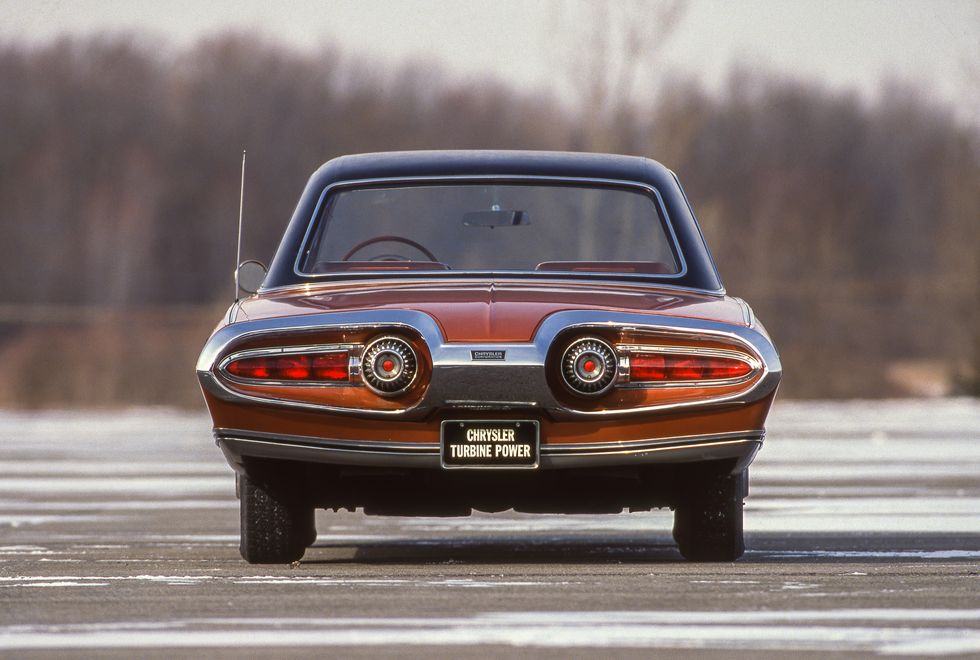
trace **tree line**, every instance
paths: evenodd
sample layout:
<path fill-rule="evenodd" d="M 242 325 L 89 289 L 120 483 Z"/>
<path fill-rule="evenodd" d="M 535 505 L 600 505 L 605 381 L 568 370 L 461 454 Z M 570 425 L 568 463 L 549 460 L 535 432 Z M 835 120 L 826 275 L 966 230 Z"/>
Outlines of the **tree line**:
<path fill-rule="evenodd" d="M 494 79 L 460 80 L 423 61 L 384 69 L 332 48 L 303 53 L 251 34 L 224 34 L 181 50 L 137 36 L 61 39 L 40 45 L 0 44 L 0 302 L 8 311 L 41 304 L 122 310 L 215 305 L 228 301 L 235 248 L 241 150 L 247 149 L 245 256 L 269 261 L 308 175 L 323 162 L 339 154 L 386 150 L 457 148 L 604 150 L 653 157 L 677 172 L 695 208 L 728 291 L 750 301 L 781 348 L 787 373 L 785 392 L 798 396 L 876 396 L 905 393 L 940 376 L 965 391 L 976 381 L 980 345 L 980 131 L 912 85 L 891 84 L 874 101 L 812 83 L 753 71 L 734 71 L 721 93 L 709 93 L 694 80 L 673 78 L 659 85 L 655 101 L 624 99 L 599 124 L 586 106 L 571 107 L 552 93 L 520 91 Z M 13 312 L 0 319 L 0 352 L 13 350 L 30 330 Z"/>

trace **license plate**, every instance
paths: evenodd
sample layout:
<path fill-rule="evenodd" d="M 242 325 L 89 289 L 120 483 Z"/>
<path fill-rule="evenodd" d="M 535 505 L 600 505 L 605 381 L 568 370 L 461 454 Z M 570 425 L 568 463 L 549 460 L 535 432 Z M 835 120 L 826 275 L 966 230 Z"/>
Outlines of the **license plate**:
<path fill-rule="evenodd" d="M 534 420 L 451 420 L 442 422 L 441 433 L 441 455 L 443 468 L 478 468 L 482 469 L 505 468 L 534 468 L 538 467 L 539 445 L 539 423 Z"/>

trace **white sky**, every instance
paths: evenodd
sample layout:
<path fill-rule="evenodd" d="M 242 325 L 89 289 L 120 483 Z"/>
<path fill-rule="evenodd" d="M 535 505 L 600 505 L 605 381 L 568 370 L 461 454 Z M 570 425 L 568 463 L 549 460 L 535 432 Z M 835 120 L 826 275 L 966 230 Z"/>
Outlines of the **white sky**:
<path fill-rule="evenodd" d="M 560 0 L 421 0 L 288 2 L 265 0 L 0 0 L 0 37 L 20 41 L 42 41 L 63 33 L 85 34 L 102 30 L 146 30 L 181 46 L 217 30 L 252 29 L 304 50 L 330 41 L 384 64 L 420 57 L 438 61 L 453 74 L 477 81 L 489 74 L 527 88 L 554 87 L 555 69 L 574 48 L 590 46 L 562 27 L 570 21 L 556 19 L 556 14 L 587 16 L 582 4 Z M 665 71 L 696 75 L 711 89 L 716 89 L 736 63 L 816 80 L 834 88 L 853 88 L 872 96 L 887 77 L 919 82 L 930 93 L 959 106 L 959 116 L 978 116 L 972 105 L 980 99 L 976 79 L 970 84 L 967 70 L 972 64 L 980 77 L 980 0 L 690 0 L 688 10 L 668 43 L 662 64 Z M 634 20 L 643 21 L 650 8 L 641 6 Z"/>

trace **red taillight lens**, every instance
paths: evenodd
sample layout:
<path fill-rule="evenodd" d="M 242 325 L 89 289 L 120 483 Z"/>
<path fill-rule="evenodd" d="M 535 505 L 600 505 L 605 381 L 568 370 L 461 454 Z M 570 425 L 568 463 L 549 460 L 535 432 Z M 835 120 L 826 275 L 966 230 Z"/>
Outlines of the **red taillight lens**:
<path fill-rule="evenodd" d="M 229 363 L 225 368 L 230 374 L 239 378 L 256 379 L 270 379 L 275 369 L 275 358 L 269 357 L 256 357 L 236 360 Z"/>
<path fill-rule="evenodd" d="M 349 376 L 349 356 L 347 352 L 338 352 L 336 353 L 327 353 L 314 356 L 312 366 L 314 380 L 335 381 L 341 381 L 348 380 Z"/>
<path fill-rule="evenodd" d="M 706 374 L 708 367 L 707 363 L 709 359 L 695 357 L 677 356 L 672 356 L 667 361 L 667 380 L 687 380 L 694 381 L 709 378 Z"/>
<path fill-rule="evenodd" d="M 734 358 L 711 356 L 647 353 L 633 353 L 630 357 L 630 382 L 659 382 L 682 381 L 719 380 L 742 378 L 752 372 L 753 367 L 747 362 Z"/>
<path fill-rule="evenodd" d="M 730 379 L 741 378 L 749 375 L 753 370 L 753 366 L 740 360 L 723 358 L 710 358 L 705 369 L 707 379 Z"/>
<path fill-rule="evenodd" d="M 277 361 L 277 372 L 280 379 L 287 380 L 309 380 L 311 373 L 311 364 L 312 358 L 308 355 L 291 355 L 279 357 Z"/>
<path fill-rule="evenodd" d="M 661 381 L 666 379 L 666 369 L 664 356 L 659 354 L 641 353 L 631 355 L 630 364 L 630 381 Z"/>
<path fill-rule="evenodd" d="M 344 351 L 319 354 L 294 354 L 248 357 L 231 361 L 225 368 L 227 372 L 236 377 L 246 379 L 282 381 L 305 381 L 328 382 L 348 381 L 349 377 L 348 367 L 349 353 Z"/>

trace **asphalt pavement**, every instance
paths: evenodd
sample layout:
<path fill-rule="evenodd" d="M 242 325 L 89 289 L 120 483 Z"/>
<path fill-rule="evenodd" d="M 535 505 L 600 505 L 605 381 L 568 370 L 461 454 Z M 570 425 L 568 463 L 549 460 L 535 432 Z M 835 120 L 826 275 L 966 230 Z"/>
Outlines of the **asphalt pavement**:
<path fill-rule="evenodd" d="M 162 409 L 38 413 L 0 412 L 0 655 L 106 657 L 495 657 L 675 657 L 980 656 L 980 401 L 958 400 L 819 403 L 776 402 L 765 446 L 752 470 L 746 510 L 746 556 L 735 564 L 684 563 L 671 542 L 669 512 L 590 516 L 540 516 L 510 513 L 454 518 L 386 518 L 318 512 L 319 539 L 297 566 L 249 566 L 238 556 L 238 513 L 233 476 L 212 441 L 207 415 Z"/>

